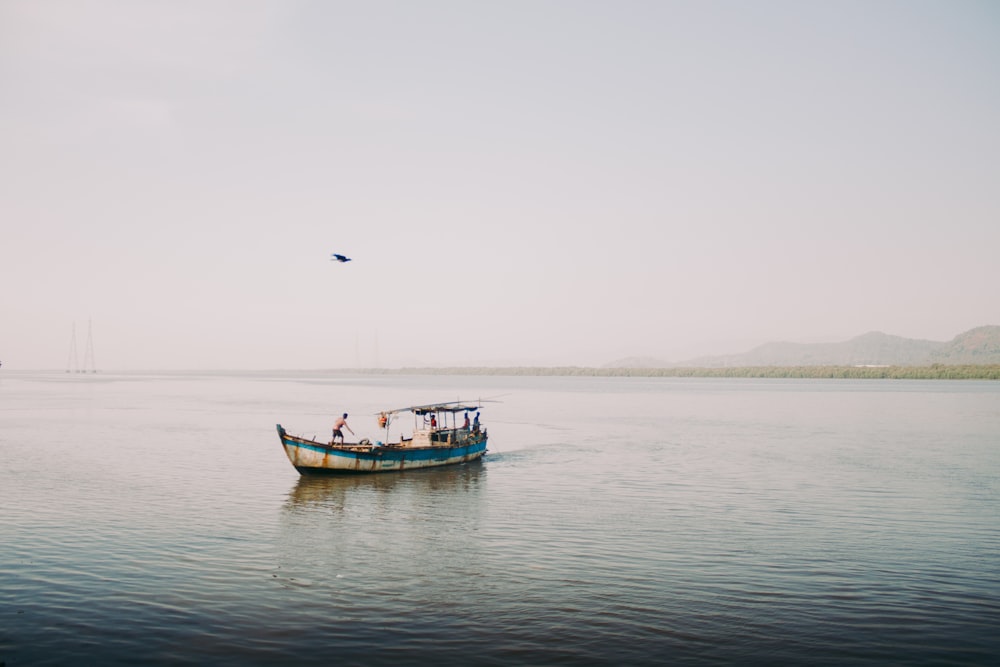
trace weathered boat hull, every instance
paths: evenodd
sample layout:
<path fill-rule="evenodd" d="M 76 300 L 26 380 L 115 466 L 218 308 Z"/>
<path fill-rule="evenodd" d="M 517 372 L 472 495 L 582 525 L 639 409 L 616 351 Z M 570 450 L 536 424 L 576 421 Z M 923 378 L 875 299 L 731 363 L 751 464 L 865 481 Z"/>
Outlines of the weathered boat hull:
<path fill-rule="evenodd" d="M 486 437 L 452 445 L 416 447 L 384 446 L 380 447 L 334 446 L 290 435 L 278 424 L 277 428 L 285 453 L 296 470 L 302 474 L 365 474 L 426 468 L 458 464 L 479 459 L 486 453 L 487 441 Z"/>

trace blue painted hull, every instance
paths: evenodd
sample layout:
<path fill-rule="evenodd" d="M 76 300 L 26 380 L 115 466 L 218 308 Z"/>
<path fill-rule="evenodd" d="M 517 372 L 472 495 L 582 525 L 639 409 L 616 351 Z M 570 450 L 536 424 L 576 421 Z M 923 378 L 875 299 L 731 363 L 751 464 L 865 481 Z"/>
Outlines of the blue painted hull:
<path fill-rule="evenodd" d="M 396 445 L 377 447 L 354 445 L 334 446 L 290 435 L 278 424 L 277 429 L 285 452 L 293 466 L 302 474 L 362 474 L 408 470 L 458 464 L 479 459 L 486 453 L 487 441 L 486 435 L 472 434 L 463 442 L 446 445 L 413 447 Z"/>

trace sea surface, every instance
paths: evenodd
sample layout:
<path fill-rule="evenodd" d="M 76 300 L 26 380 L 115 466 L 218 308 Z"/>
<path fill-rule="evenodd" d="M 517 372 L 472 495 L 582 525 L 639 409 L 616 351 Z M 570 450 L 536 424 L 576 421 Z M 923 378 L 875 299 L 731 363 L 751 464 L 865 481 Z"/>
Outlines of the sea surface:
<path fill-rule="evenodd" d="M 1000 383 L 967 381 L 797 380 L 554 377 L 326 376 L 317 373 L 119 374 L 15 373 L 0 372 L 0 665 L 608 665 L 629 664 L 988 665 L 1000 661 Z M 491 438 L 484 461 L 450 468 L 358 477 L 300 478 L 281 450 L 275 423 L 295 434 L 327 438 L 334 416 L 345 411 L 358 437 L 381 438 L 374 415 L 382 409 L 454 399 L 486 401 L 481 416 Z M 406 418 L 392 428 L 413 428 Z"/>

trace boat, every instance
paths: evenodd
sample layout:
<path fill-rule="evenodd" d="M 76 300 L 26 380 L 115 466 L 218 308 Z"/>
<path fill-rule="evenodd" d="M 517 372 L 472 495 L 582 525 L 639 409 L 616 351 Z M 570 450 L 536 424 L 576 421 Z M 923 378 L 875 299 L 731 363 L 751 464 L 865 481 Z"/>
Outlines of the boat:
<path fill-rule="evenodd" d="M 353 474 L 391 472 L 459 464 L 480 459 L 487 451 L 487 430 L 479 424 L 480 403 L 454 402 L 422 405 L 383 411 L 377 414 L 378 426 L 385 431 L 385 441 L 372 442 L 366 438 L 356 442 L 329 443 L 290 434 L 279 423 L 276 427 L 284 450 L 289 460 L 300 474 Z M 415 423 L 409 439 L 401 433 L 397 442 L 389 442 L 389 429 L 399 416 L 411 412 Z M 475 422 L 466 427 L 457 423 L 459 413 L 467 416 L 475 411 Z"/>

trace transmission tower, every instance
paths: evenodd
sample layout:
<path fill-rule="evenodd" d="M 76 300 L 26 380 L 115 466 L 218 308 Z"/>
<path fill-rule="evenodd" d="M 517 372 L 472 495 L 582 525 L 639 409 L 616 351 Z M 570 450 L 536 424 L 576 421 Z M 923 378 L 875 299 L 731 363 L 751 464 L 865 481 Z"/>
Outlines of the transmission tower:
<path fill-rule="evenodd" d="M 88 331 L 86 344 L 82 372 L 86 373 L 89 366 L 91 373 L 96 373 L 96 364 L 94 354 L 92 331 L 92 322 L 88 319 Z"/>
<path fill-rule="evenodd" d="M 72 326 L 71 342 L 69 355 L 66 372 L 69 373 L 74 372 L 78 372 L 77 341 L 76 343 L 75 321 Z"/>

